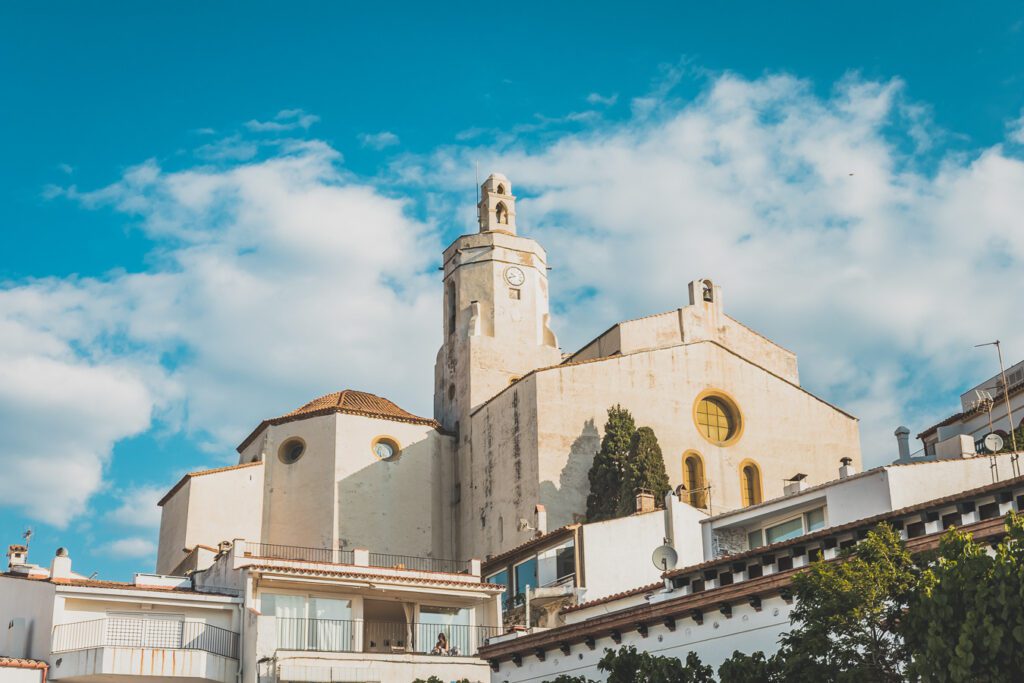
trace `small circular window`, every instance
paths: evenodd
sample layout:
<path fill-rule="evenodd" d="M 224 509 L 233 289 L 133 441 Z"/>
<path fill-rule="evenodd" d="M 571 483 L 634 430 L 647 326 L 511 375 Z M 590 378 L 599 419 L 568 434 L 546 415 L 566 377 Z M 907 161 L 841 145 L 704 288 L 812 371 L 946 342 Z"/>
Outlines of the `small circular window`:
<path fill-rule="evenodd" d="M 299 438 L 290 438 L 285 441 L 278 450 L 278 457 L 281 462 L 287 465 L 293 464 L 301 458 L 305 451 L 306 446 L 303 440 Z"/>
<path fill-rule="evenodd" d="M 736 405 L 730 398 L 719 392 L 705 392 L 698 397 L 694 407 L 694 419 L 698 430 L 704 438 L 717 445 L 729 445 L 738 439 L 742 431 L 742 426 L 740 413 Z"/>
<path fill-rule="evenodd" d="M 372 447 L 372 451 L 377 458 L 385 461 L 394 459 L 400 454 L 401 449 L 397 441 L 390 437 L 382 436 L 373 440 Z"/>

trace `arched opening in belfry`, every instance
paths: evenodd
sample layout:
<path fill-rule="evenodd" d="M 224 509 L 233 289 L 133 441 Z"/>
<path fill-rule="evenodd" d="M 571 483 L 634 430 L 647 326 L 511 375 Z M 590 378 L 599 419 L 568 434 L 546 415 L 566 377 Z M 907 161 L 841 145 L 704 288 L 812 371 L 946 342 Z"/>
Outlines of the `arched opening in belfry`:
<path fill-rule="evenodd" d="M 508 210 L 506 206 L 503 202 L 499 202 L 496 207 L 495 211 L 497 223 L 500 224 L 508 224 Z"/>
<path fill-rule="evenodd" d="M 505 188 L 503 184 L 498 184 L 496 191 L 498 195 L 499 194 L 504 195 L 505 193 Z"/>
<path fill-rule="evenodd" d="M 449 281 L 446 290 L 446 300 L 448 324 L 448 334 L 451 335 L 455 333 L 456 313 L 455 288 L 453 282 Z"/>
<path fill-rule="evenodd" d="M 713 283 L 709 280 L 703 280 L 701 284 L 702 292 L 702 297 L 703 301 L 708 302 L 713 302 L 714 297 L 713 288 Z"/>

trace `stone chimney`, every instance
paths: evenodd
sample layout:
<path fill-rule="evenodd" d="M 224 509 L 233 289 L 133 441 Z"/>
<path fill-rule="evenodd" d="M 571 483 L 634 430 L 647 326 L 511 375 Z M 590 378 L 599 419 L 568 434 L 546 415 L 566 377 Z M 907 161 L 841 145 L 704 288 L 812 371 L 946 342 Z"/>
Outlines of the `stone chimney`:
<path fill-rule="evenodd" d="M 798 473 L 784 483 L 784 495 L 788 496 L 797 494 L 803 491 L 807 488 L 807 484 L 806 480 L 808 475 L 802 473 Z"/>
<path fill-rule="evenodd" d="M 51 563 L 50 572 L 50 577 L 55 579 L 66 578 L 70 578 L 74 575 L 71 570 L 71 559 L 66 548 L 59 547 Z"/>
<path fill-rule="evenodd" d="M 645 513 L 655 510 L 655 498 L 652 491 L 644 489 L 639 489 L 636 494 L 635 503 L 635 513 Z"/>
<path fill-rule="evenodd" d="M 840 459 L 841 465 L 839 469 L 839 475 L 840 479 L 844 479 L 856 474 L 856 470 L 853 464 L 853 459 L 849 457 L 844 457 Z"/>
<path fill-rule="evenodd" d="M 7 554 L 8 560 L 8 570 L 10 570 L 17 566 L 24 565 L 27 563 L 28 546 L 18 544 L 14 544 L 9 546 Z"/>
<path fill-rule="evenodd" d="M 910 460 L 910 453 L 909 440 L 910 430 L 905 426 L 900 425 L 894 432 L 898 443 L 899 461 L 906 461 Z"/>
<path fill-rule="evenodd" d="M 535 509 L 535 527 L 537 535 L 542 535 L 547 533 L 547 517 L 545 505 L 538 504 Z"/>

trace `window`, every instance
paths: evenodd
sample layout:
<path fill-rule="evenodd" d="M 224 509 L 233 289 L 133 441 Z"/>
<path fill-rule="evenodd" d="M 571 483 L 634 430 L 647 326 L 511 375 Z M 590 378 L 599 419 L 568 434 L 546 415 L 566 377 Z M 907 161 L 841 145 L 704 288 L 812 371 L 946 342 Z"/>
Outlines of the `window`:
<path fill-rule="evenodd" d="M 742 502 L 743 506 L 748 506 L 760 503 L 762 499 L 761 480 L 759 469 L 753 462 L 747 461 L 741 468 L 741 488 Z"/>
<path fill-rule="evenodd" d="M 538 581 L 537 568 L 538 564 L 536 556 L 514 567 L 515 575 L 515 592 L 514 597 L 517 602 L 525 594 L 527 586 L 534 588 L 538 587 Z"/>
<path fill-rule="evenodd" d="M 416 636 L 414 640 L 417 652 L 430 653 L 438 641 L 441 634 L 445 635 L 450 655 L 467 655 L 472 651 L 470 640 L 470 608 L 444 607 L 422 605 L 420 609 L 419 622 L 416 628 Z"/>
<path fill-rule="evenodd" d="M 521 300 L 521 290 L 516 288 L 509 288 L 509 293 L 510 299 L 515 300 Z"/>
<path fill-rule="evenodd" d="M 498 225 L 499 224 L 508 224 L 509 221 L 508 210 L 506 206 L 503 202 L 499 202 L 496 207 L 495 212 Z"/>
<path fill-rule="evenodd" d="M 401 454 L 401 447 L 395 439 L 387 436 L 379 436 L 374 439 L 371 445 L 371 450 L 376 457 L 381 460 L 387 461 L 396 459 Z"/>
<path fill-rule="evenodd" d="M 738 439 L 742 431 L 740 413 L 734 402 L 721 392 L 712 390 L 702 393 L 694 404 L 694 420 L 699 432 L 705 439 L 718 446 L 730 445 Z"/>
<path fill-rule="evenodd" d="M 575 551 L 574 544 L 557 549 L 556 554 L 556 580 L 560 581 L 574 576 L 576 572 L 575 561 Z"/>
<path fill-rule="evenodd" d="M 706 498 L 706 487 L 703 461 L 700 455 L 694 451 L 684 455 L 683 472 L 684 485 L 688 493 L 688 503 L 692 506 L 697 508 L 706 509 L 707 505 Z"/>
<path fill-rule="evenodd" d="M 278 457 L 281 462 L 287 465 L 293 464 L 301 458 L 305 450 L 305 444 L 303 440 L 297 437 L 293 437 L 286 440 L 279 449 L 278 453 Z"/>
<path fill-rule="evenodd" d="M 353 629 L 351 600 L 283 594 L 263 593 L 260 597 L 262 614 L 276 617 L 278 647 L 282 649 L 311 649 L 337 652 L 350 650 L 353 642 Z"/>
<path fill-rule="evenodd" d="M 810 511 L 802 515 L 768 527 L 763 529 L 758 529 L 748 533 L 748 548 L 753 549 L 761 546 L 788 540 L 825 527 L 825 508 L 821 507 Z"/>
<path fill-rule="evenodd" d="M 503 609 L 510 609 L 512 606 L 512 592 L 509 580 L 509 571 L 506 569 L 487 577 L 486 582 L 505 586 L 505 590 L 502 596 L 503 600 Z"/>
<path fill-rule="evenodd" d="M 800 516 L 791 520 L 769 527 L 765 529 L 765 540 L 766 544 L 771 544 L 795 538 L 803 534 L 803 521 Z"/>

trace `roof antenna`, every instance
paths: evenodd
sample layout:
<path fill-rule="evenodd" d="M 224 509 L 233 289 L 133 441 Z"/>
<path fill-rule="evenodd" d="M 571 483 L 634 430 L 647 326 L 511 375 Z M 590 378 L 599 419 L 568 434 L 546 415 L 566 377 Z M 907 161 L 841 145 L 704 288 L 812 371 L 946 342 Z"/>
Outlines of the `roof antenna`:
<path fill-rule="evenodd" d="M 27 551 L 29 546 L 30 540 L 33 535 L 33 531 L 30 526 L 23 532 L 22 536 L 25 540 L 25 546 Z"/>
<path fill-rule="evenodd" d="M 475 176 L 474 199 L 474 205 L 478 205 L 481 200 L 479 194 L 480 187 L 479 180 L 479 162 L 475 161 Z M 478 228 L 482 228 L 482 219 L 480 213 L 479 206 L 478 208 Z"/>

